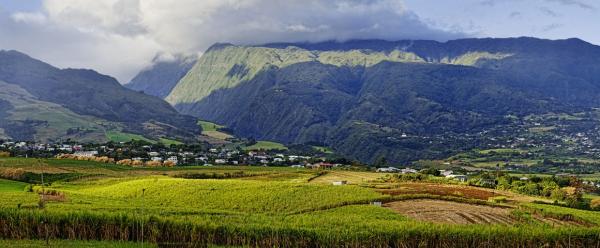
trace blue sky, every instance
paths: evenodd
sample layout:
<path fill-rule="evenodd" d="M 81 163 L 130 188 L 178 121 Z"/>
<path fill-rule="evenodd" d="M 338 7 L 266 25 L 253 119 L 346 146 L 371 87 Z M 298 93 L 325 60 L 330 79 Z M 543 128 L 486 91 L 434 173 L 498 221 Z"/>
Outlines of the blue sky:
<path fill-rule="evenodd" d="M 249 44 L 286 41 L 308 41 L 360 39 L 378 38 L 391 40 L 404 39 L 424 39 L 445 40 L 466 37 L 508 37 L 529 36 L 552 39 L 579 38 L 595 44 L 600 44 L 600 1 L 594 0 L 285 0 L 175 0 L 0 0 L 0 49 L 16 49 L 60 67 L 80 67 L 91 68 L 116 77 L 124 84 L 141 69 L 150 65 L 153 58 L 168 59 L 177 54 L 199 54 L 212 44 L 218 42 Z"/>
<path fill-rule="evenodd" d="M 6 10 L 11 11 L 30 11 L 39 10 L 41 7 L 41 0 L 0 0 L 0 6 Z"/>
<path fill-rule="evenodd" d="M 554 39 L 561 39 L 574 37 L 583 39 L 596 44 L 600 44 L 600 1 L 590 0 L 448 0 L 444 1 L 434 0 L 405 0 L 407 8 L 413 11 L 425 21 L 443 28 L 455 28 L 479 37 L 501 37 L 530 36 Z"/>

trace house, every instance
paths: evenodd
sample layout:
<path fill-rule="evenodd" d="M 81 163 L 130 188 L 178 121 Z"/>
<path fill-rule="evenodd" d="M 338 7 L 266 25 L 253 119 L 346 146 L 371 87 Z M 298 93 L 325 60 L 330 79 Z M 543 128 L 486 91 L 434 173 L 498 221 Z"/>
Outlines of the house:
<path fill-rule="evenodd" d="M 445 177 L 451 179 L 456 180 L 462 182 L 466 182 L 468 179 L 469 178 L 465 175 L 449 175 Z"/>
<path fill-rule="evenodd" d="M 223 159 L 216 159 L 215 162 L 215 164 L 227 164 L 227 160 Z"/>
<path fill-rule="evenodd" d="M 98 151 L 78 151 L 74 153 L 75 156 L 82 157 L 96 157 L 94 156 L 98 155 Z"/>
<path fill-rule="evenodd" d="M 174 163 L 174 165 L 177 165 L 178 161 L 178 157 L 176 156 L 172 156 L 170 157 L 166 160 Z"/>
<path fill-rule="evenodd" d="M 444 176 L 445 177 L 453 174 L 453 171 L 451 170 L 440 170 L 440 175 Z"/>
<path fill-rule="evenodd" d="M 163 159 L 160 157 L 153 157 L 152 156 L 151 161 L 159 162 L 162 162 Z"/>
<path fill-rule="evenodd" d="M 401 172 L 399 173 L 404 174 L 410 174 L 417 173 L 418 171 L 414 169 L 408 168 L 406 168 L 399 171 Z"/>
<path fill-rule="evenodd" d="M 375 171 L 378 172 L 385 172 L 389 173 L 398 172 L 400 171 L 400 169 L 393 167 L 390 167 L 386 168 L 379 168 Z"/>
<path fill-rule="evenodd" d="M 339 186 L 348 184 L 346 183 L 348 182 L 344 180 L 342 181 L 334 181 L 331 183 L 335 186 Z"/>
<path fill-rule="evenodd" d="M 139 157 L 136 157 L 131 159 L 134 161 L 143 161 L 143 158 Z"/>
<path fill-rule="evenodd" d="M 292 168 L 304 168 L 304 166 L 297 164 L 295 165 L 289 166 Z"/>
<path fill-rule="evenodd" d="M 147 153 L 149 157 L 156 157 L 160 155 L 160 153 L 156 152 L 149 152 Z"/>

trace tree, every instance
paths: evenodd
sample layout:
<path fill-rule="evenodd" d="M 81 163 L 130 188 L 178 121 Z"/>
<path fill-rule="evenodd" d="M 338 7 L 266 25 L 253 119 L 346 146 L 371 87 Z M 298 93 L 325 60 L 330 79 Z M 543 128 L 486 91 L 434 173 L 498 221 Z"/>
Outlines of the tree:
<path fill-rule="evenodd" d="M 375 161 L 374 166 L 378 168 L 379 168 L 387 166 L 387 158 L 386 160 L 385 156 L 381 156 Z"/>

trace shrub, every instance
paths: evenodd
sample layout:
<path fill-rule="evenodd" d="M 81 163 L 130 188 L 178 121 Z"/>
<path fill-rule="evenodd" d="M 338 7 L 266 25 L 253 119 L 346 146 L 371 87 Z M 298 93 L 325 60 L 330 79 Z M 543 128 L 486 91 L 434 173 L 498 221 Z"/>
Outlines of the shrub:
<path fill-rule="evenodd" d="M 600 210 L 600 198 L 596 198 L 596 199 L 591 200 L 590 204 L 590 208 L 593 210 L 598 211 Z"/>
<path fill-rule="evenodd" d="M 149 161 L 145 163 L 145 166 L 150 167 L 159 167 L 163 164 L 159 161 Z"/>
<path fill-rule="evenodd" d="M 26 172 L 21 168 L 8 168 L 0 172 L 0 177 L 8 179 L 17 180 L 22 180 Z"/>
<path fill-rule="evenodd" d="M 131 166 L 132 164 L 132 160 L 130 159 L 125 159 L 117 161 L 117 163 L 115 164 L 122 165 Z"/>
<path fill-rule="evenodd" d="M 175 162 L 171 161 L 165 161 L 163 164 L 163 166 L 168 167 L 173 167 L 175 166 Z"/>
<path fill-rule="evenodd" d="M 0 158 L 5 158 L 10 157 L 10 153 L 8 152 L 0 152 Z"/>
<path fill-rule="evenodd" d="M 138 167 L 140 167 L 144 165 L 144 163 L 143 162 L 139 160 L 136 160 L 131 162 L 131 166 Z"/>

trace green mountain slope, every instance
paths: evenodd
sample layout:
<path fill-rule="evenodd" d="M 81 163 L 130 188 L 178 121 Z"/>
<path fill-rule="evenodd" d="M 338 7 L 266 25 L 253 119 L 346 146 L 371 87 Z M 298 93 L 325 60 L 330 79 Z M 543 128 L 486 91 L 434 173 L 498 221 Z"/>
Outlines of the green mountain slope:
<path fill-rule="evenodd" d="M 363 41 L 285 44 L 271 44 L 260 46 L 215 45 L 205 53 L 166 99 L 182 112 L 228 126 L 241 136 L 287 143 L 314 143 L 327 144 L 340 153 L 370 162 L 384 155 L 391 161 L 403 161 L 426 157 L 441 157 L 454 147 L 458 137 L 476 133 L 491 127 L 502 127 L 507 121 L 506 115 L 517 116 L 554 112 L 573 112 L 600 106 L 600 47 L 575 39 L 553 41 L 529 38 L 508 39 L 469 39 L 445 42 L 423 41 Z M 443 140 L 427 140 L 440 133 L 450 137 Z"/>
<path fill-rule="evenodd" d="M 194 118 L 178 114 L 169 104 L 158 98 L 145 95 L 125 88 L 112 78 L 102 75 L 90 70 L 59 69 L 15 51 L 0 51 L 0 85 L 3 89 L 0 99 L 3 103 L 1 121 L 4 135 L 16 139 L 48 141 L 71 138 L 86 141 L 107 141 L 105 131 L 114 130 L 140 134 L 157 139 L 162 136 L 179 137 L 191 137 L 198 131 Z"/>
<path fill-rule="evenodd" d="M 319 62 L 325 64 L 340 66 L 372 66 L 383 61 L 422 63 L 426 63 L 425 59 L 413 53 L 400 50 L 387 51 L 365 50 L 333 51 L 312 51 L 295 47 L 291 44 L 284 48 L 236 46 L 227 44 L 217 44 L 209 49 L 199 60 L 189 72 L 184 76 L 165 99 L 173 105 L 192 103 L 199 101 L 214 91 L 220 89 L 232 88 L 255 77 L 258 73 L 271 67 L 282 68 L 293 64 L 305 62 Z M 509 54 L 481 52 L 470 52 L 454 57 L 446 57 L 434 62 L 453 64 L 475 65 L 481 60 L 497 60 L 512 56 Z"/>

